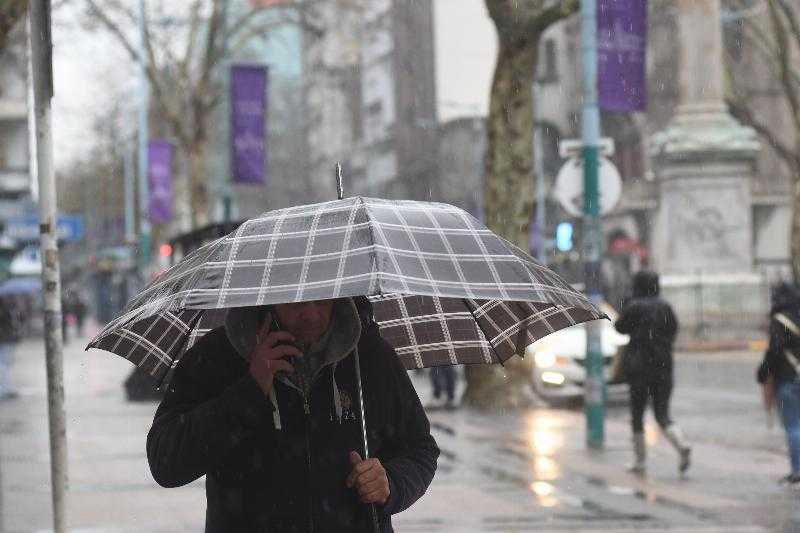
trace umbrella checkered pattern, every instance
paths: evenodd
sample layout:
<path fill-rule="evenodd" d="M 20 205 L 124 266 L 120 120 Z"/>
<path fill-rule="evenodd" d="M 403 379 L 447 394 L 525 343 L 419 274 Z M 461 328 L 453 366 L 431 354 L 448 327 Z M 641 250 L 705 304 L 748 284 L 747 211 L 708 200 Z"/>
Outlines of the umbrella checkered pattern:
<path fill-rule="evenodd" d="M 588 299 L 514 245 L 493 233 L 465 211 L 447 204 L 354 197 L 341 200 L 277 210 L 244 222 L 236 231 L 201 248 L 158 277 L 129 303 L 124 314 L 107 325 L 88 346 L 114 352 L 128 359 L 160 381 L 199 337 L 223 322 L 226 308 L 362 296 L 370 298 L 382 336 L 393 345 L 407 369 L 441 365 L 502 362 L 536 340 L 565 327 L 605 317 Z"/>

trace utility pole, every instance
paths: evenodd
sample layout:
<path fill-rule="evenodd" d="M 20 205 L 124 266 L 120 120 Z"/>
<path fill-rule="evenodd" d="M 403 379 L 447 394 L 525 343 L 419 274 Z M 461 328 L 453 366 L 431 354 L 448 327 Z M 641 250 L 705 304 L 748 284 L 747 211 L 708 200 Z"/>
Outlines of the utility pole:
<path fill-rule="evenodd" d="M 57 242 L 57 218 L 51 123 L 51 102 L 53 94 L 51 19 L 50 0 L 31 0 L 29 6 L 31 67 L 33 88 L 35 144 L 39 190 L 40 224 L 40 246 L 42 262 L 42 275 L 47 383 L 48 387 L 48 410 L 51 470 L 51 488 L 53 512 L 53 529 L 55 533 L 64 533 L 66 529 L 66 506 L 67 461 L 66 420 L 64 402 L 62 315 L 59 258 Z"/>
<path fill-rule="evenodd" d="M 582 52 L 583 82 L 582 143 L 584 182 L 583 259 L 585 269 L 585 291 L 592 302 L 599 306 L 602 299 L 601 288 L 601 250 L 602 246 L 598 184 L 600 124 L 597 83 L 597 9 L 596 0 L 581 0 L 582 30 L 581 38 Z M 585 411 L 587 430 L 587 445 L 594 449 L 602 449 L 604 445 L 605 391 L 601 321 L 592 321 L 586 324 L 587 335 L 585 395 Z"/>
<path fill-rule="evenodd" d="M 148 150 L 149 132 L 148 118 L 149 108 L 149 93 L 150 89 L 147 74 L 148 63 L 146 45 L 146 19 L 145 0 L 139 0 L 138 10 L 139 36 L 139 90 L 139 111 L 138 153 L 139 195 L 139 274 L 144 285 L 148 284 L 148 279 L 151 251 L 151 231 L 149 213 Z"/>
<path fill-rule="evenodd" d="M 538 241 L 537 258 L 542 265 L 547 265 L 547 241 L 545 236 L 546 216 L 546 189 L 544 175 L 543 135 L 544 131 L 541 121 L 542 114 L 540 108 L 540 101 L 541 89 L 539 81 L 534 81 L 532 91 L 534 111 L 534 170 L 536 177 L 536 228 Z"/>

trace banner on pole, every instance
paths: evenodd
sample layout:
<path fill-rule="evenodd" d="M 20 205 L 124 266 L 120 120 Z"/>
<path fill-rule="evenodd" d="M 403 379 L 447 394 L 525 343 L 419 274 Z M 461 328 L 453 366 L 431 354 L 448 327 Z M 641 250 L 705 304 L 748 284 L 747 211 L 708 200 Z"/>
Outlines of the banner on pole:
<path fill-rule="evenodd" d="M 148 149 L 149 211 L 151 223 L 158 224 L 170 221 L 173 216 L 173 187 L 172 178 L 173 156 L 173 146 L 169 141 L 157 139 L 149 140 Z"/>
<path fill-rule="evenodd" d="M 647 0 L 599 0 L 597 13 L 598 90 L 599 104 L 602 109 L 621 112 L 642 111 L 646 106 L 646 92 Z"/>
<path fill-rule="evenodd" d="M 266 118 L 268 71 L 267 67 L 258 65 L 236 65 L 231 68 L 231 154 L 233 182 L 243 184 L 262 184 L 266 182 L 267 141 L 266 136 Z"/>

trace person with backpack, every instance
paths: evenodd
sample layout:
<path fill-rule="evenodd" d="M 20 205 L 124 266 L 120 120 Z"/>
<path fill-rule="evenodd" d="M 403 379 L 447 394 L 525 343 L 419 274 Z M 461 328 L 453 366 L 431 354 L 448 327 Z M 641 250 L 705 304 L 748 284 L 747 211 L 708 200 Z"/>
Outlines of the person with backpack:
<path fill-rule="evenodd" d="M 782 283 L 773 288 L 769 328 L 769 343 L 763 359 L 757 371 L 757 379 L 764 389 L 764 396 L 768 411 L 773 405 L 777 406 L 786 434 L 791 470 L 781 481 L 793 486 L 800 486 L 800 291 L 794 284 Z"/>
<path fill-rule="evenodd" d="M 679 427 L 673 422 L 669 414 L 670 400 L 673 387 L 673 345 L 678 329 L 678 321 L 670 305 L 659 296 L 660 290 L 659 277 L 655 272 L 641 271 L 635 274 L 633 281 L 633 294 L 615 325 L 616 330 L 631 337 L 622 355 L 622 371 L 629 384 L 630 405 L 635 461 L 628 470 L 641 476 L 646 471 L 646 447 L 643 420 L 648 400 L 652 402 L 655 418 L 667 439 L 679 453 L 679 472 L 683 475 L 689 469 L 691 449 Z"/>

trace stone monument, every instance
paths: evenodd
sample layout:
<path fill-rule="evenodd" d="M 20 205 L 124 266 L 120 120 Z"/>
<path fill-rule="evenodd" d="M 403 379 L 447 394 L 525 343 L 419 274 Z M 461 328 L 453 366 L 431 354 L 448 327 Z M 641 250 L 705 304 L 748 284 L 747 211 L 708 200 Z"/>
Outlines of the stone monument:
<path fill-rule="evenodd" d="M 751 185 L 755 161 L 760 148 L 755 131 L 739 123 L 730 115 L 724 102 L 723 77 L 723 51 L 719 0 L 677 0 L 680 45 L 680 101 L 669 127 L 651 137 L 650 150 L 659 191 L 657 212 L 652 241 L 654 268 L 662 274 L 666 295 L 677 308 L 684 324 L 696 326 L 696 333 L 706 336 L 715 326 L 708 317 L 717 317 L 721 325 L 726 322 L 736 331 L 738 326 L 720 317 L 737 314 L 729 304 L 732 298 L 748 297 L 744 294 L 758 289 L 759 277 L 753 273 Z M 760 308 L 737 313 L 740 318 L 747 314 L 762 312 Z M 717 329 L 716 336 L 729 334 Z"/>

